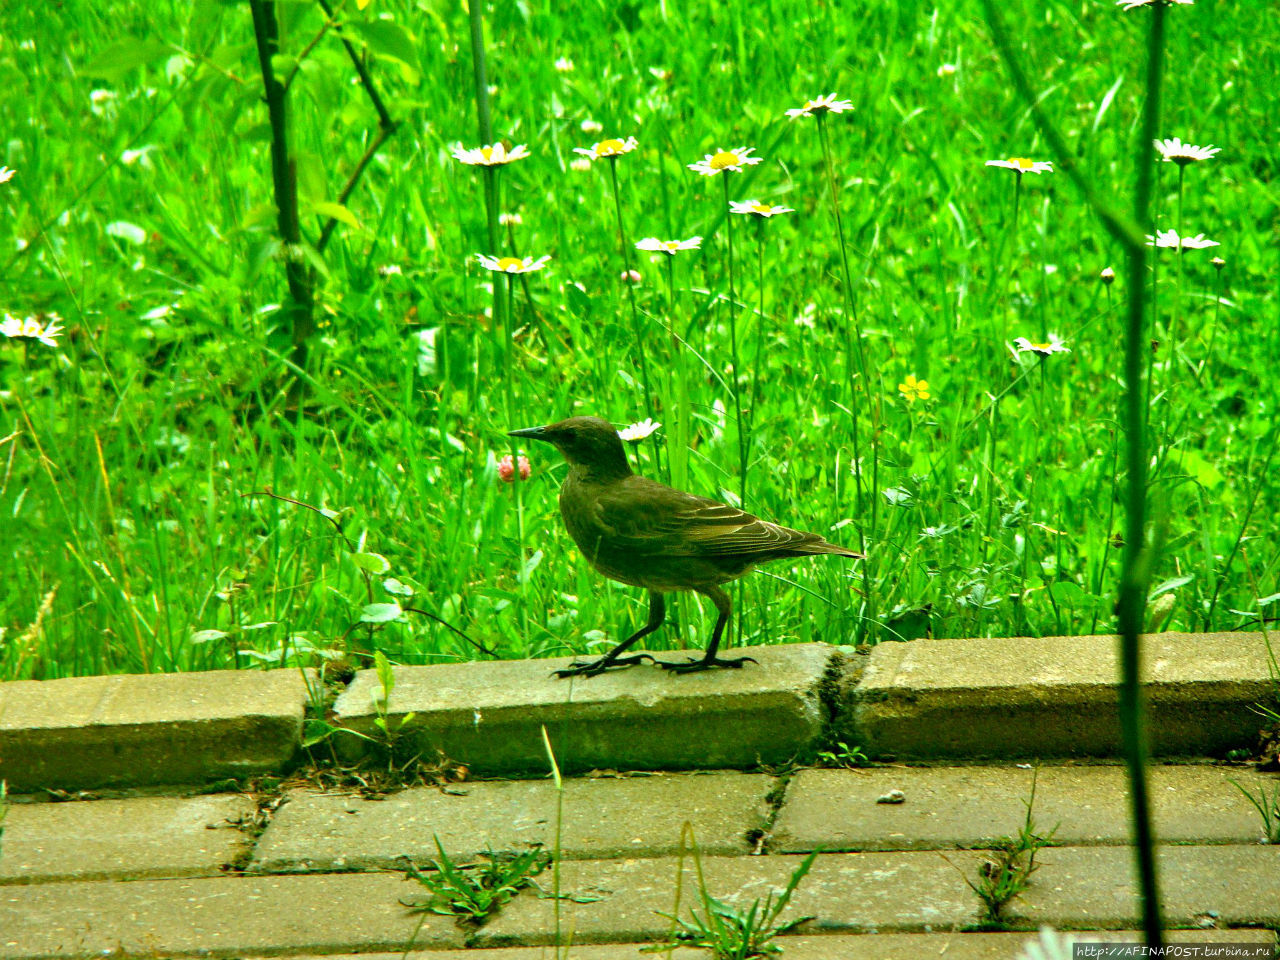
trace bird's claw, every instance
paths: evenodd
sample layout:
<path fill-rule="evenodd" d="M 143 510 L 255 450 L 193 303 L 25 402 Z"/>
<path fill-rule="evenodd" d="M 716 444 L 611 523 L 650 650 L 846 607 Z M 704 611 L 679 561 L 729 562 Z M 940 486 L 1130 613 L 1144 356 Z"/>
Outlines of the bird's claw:
<path fill-rule="evenodd" d="M 754 658 L 744 656 L 737 658 L 721 658 L 717 657 L 700 659 L 692 658 L 685 662 L 655 661 L 655 664 L 666 670 L 676 673 L 690 673 L 717 667 L 739 669 L 747 662 L 758 663 Z"/>
<path fill-rule="evenodd" d="M 580 676 L 587 677 L 602 674 L 612 667 L 633 665 L 647 660 L 654 661 L 653 657 L 647 654 L 637 654 L 633 656 L 615 658 L 611 659 L 606 656 L 594 661 L 575 661 L 566 668 L 553 671 L 553 676 L 560 678 Z"/>

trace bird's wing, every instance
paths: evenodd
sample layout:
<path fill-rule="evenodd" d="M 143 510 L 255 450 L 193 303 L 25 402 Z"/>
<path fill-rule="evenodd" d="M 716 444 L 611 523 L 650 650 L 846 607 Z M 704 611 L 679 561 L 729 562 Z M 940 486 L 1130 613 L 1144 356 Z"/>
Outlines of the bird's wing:
<path fill-rule="evenodd" d="M 644 553 L 660 553 L 667 556 L 743 556 L 771 554 L 821 541 L 820 537 L 774 524 L 726 504 L 680 491 L 637 476 L 597 496 L 595 506 L 597 523 L 608 530 L 615 542 Z"/>

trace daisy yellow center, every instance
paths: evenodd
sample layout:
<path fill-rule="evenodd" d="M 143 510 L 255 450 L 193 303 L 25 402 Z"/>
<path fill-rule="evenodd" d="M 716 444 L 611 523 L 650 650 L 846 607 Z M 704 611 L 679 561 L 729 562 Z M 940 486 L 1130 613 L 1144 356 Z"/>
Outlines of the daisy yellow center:
<path fill-rule="evenodd" d="M 1009 162 L 1017 166 L 1019 169 L 1024 170 L 1034 168 L 1035 162 L 1026 158 L 1011 158 Z"/>
<path fill-rule="evenodd" d="M 663 241 L 662 244 L 663 249 L 669 252 L 673 252 L 680 249 L 679 241 L 670 240 L 668 241 Z"/>
<path fill-rule="evenodd" d="M 495 147 L 487 146 L 481 148 L 480 152 L 483 158 L 486 162 L 491 160 Z"/>
<path fill-rule="evenodd" d="M 737 154 L 731 151 L 720 151 L 713 156 L 709 162 L 709 166 L 715 170 L 720 170 L 737 166 L 741 161 Z"/>
<path fill-rule="evenodd" d="M 1048 343 L 1031 342 L 1030 345 L 1033 350 L 1040 351 L 1047 351 L 1051 349 L 1052 344 Z"/>
<path fill-rule="evenodd" d="M 605 156 L 612 156 L 624 152 L 625 144 L 621 141 L 617 139 L 607 139 L 599 144 L 597 148 L 598 155 Z"/>
<path fill-rule="evenodd" d="M 757 213 L 764 214 L 770 213 L 772 209 L 771 205 L 758 202 L 752 205 L 752 210 Z"/>
<path fill-rule="evenodd" d="M 512 257 L 503 257 L 498 260 L 497 263 L 499 269 L 506 272 L 517 271 L 523 267 L 523 262 L 520 258 Z"/>

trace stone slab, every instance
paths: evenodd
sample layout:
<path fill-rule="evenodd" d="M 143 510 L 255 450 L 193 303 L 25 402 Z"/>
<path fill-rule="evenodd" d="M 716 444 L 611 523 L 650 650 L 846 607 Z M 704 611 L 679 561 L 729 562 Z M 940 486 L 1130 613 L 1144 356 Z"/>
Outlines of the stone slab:
<path fill-rule="evenodd" d="M 1119 766 L 1043 766 L 1037 771 L 1012 766 L 876 767 L 857 770 L 810 769 L 799 772 L 788 785 L 783 805 L 768 840 L 769 849 L 781 852 L 914 849 L 991 846 L 997 839 L 1016 834 L 1024 822 L 1035 775 L 1034 821 L 1043 835 L 1055 827 L 1054 842 L 1065 844 L 1120 844 L 1130 842 L 1126 769 Z M 1149 779 L 1158 840 L 1165 843 L 1258 842 L 1264 830 L 1259 815 L 1231 779 L 1256 793 L 1280 789 L 1280 775 L 1258 773 L 1249 768 L 1185 765 L 1151 767 Z M 906 795 L 903 804 L 879 804 L 875 800 L 894 789 Z"/>
<path fill-rule="evenodd" d="M 296 669 L 91 677 L 0 683 L 0 778 L 6 779 L 12 792 L 30 792 L 45 788 L 77 789 L 202 782 L 281 770 L 298 748 L 307 693 L 305 681 Z"/>
<path fill-rule="evenodd" d="M 186 798 L 145 798 L 54 803 L 17 803 L 9 805 L 0 850 L 0 884 L 76 879 L 166 877 L 217 875 L 249 850 L 251 839 L 235 824 L 254 815 L 255 801 L 245 795 L 215 795 Z"/>
<path fill-rule="evenodd" d="M 433 837 L 437 837 L 452 859 L 470 860 L 485 850 L 511 851 L 539 845 L 551 850 L 555 840 L 557 797 L 552 781 L 477 781 L 438 788 L 413 788 L 375 801 L 337 793 L 294 792 L 279 809 L 257 845 L 251 869 L 261 872 L 394 868 L 399 857 L 408 856 L 418 863 L 438 857 Z M 700 847 L 709 854 L 747 854 L 752 846 L 747 835 L 764 827 L 769 811 L 766 797 L 776 780 L 766 775 L 731 772 L 565 780 L 560 847 L 564 859 L 665 855 L 678 853 L 683 822 L 692 822 Z"/>
<path fill-rule="evenodd" d="M 859 682 L 845 685 L 837 731 L 848 742 L 857 742 L 872 756 L 894 755 L 902 758 L 1116 756 L 1121 751 L 1116 706 L 1117 640 L 1109 636 L 995 639 L 929 639 L 877 645 L 871 652 Z M 1254 746 L 1262 721 L 1252 707 L 1273 695 L 1262 633 L 1159 634 L 1144 637 L 1144 659 L 1150 710 L 1149 721 L 1153 754 L 1170 756 L 1221 755 L 1233 748 Z"/>
<path fill-rule="evenodd" d="M 1280 845 L 1224 846 L 1164 846 L 1158 851 L 1157 866 L 1164 920 L 1167 925 L 1193 926 L 1211 920 L 1222 926 L 1280 926 Z M 1032 886 L 1013 902 L 1010 915 L 1028 923 L 1080 927 L 1082 919 L 1092 926 L 1128 927 L 1140 923 L 1133 850 L 1121 847 L 1074 847 L 1043 850 L 1037 859 L 1044 864 L 1035 874 Z"/>
<path fill-rule="evenodd" d="M 995 960 L 1018 960 L 1027 944 L 1039 942 L 1041 935 L 1024 932 L 1000 933 L 964 933 L 786 936 L 779 940 L 786 960 Z M 324 960 L 555 960 L 548 946 L 415 952 L 405 954 L 370 954 L 329 956 Z M 1195 944 L 1219 943 L 1275 945 L 1275 935 L 1269 930 L 1173 930 L 1166 932 L 1166 943 Z M 666 952 L 653 953 L 649 944 L 572 945 L 568 954 L 575 960 L 634 960 L 669 956 Z M 1133 930 L 1108 930 L 1104 931 L 1068 931 L 1052 934 L 1058 942 L 1142 942 L 1143 934 Z M 709 951 L 680 947 L 669 954 L 677 960 L 711 960 Z M 310 957 L 290 957 L 282 960 L 314 960 Z"/>
<path fill-rule="evenodd" d="M 400 719 L 412 712 L 413 720 L 403 728 L 407 750 L 432 758 L 439 751 L 483 774 L 548 773 L 549 767 L 540 730 L 545 724 L 562 770 L 568 772 L 595 769 L 724 769 L 782 762 L 811 753 L 823 730 L 824 711 L 819 692 L 836 652 L 826 644 L 751 647 L 743 651 L 760 662 L 743 668 L 678 676 L 647 664 L 588 678 L 557 679 L 551 672 L 572 662 L 570 658 L 529 661 L 494 661 L 397 668 L 388 713 L 391 729 L 401 730 Z M 375 694 L 381 694 L 375 671 L 361 671 L 334 706 L 339 723 L 370 736 L 376 732 Z M 666 659 L 699 655 L 699 650 L 660 654 Z M 364 749 L 364 742 L 347 736 L 347 748 Z"/>
<path fill-rule="evenodd" d="M 420 947 L 461 948 L 465 937 L 450 918 L 412 912 L 399 901 L 416 897 L 419 886 L 387 874 L 350 874 L 325 876 L 241 877 L 136 881 L 120 883 L 79 882 L 0 886 L 0 959 L 18 960 L 102 957 L 240 957 L 250 954 L 404 951 L 421 921 L 414 944 Z"/>
<path fill-rule="evenodd" d="M 805 931 L 901 931 L 962 927 L 976 922 L 978 902 L 957 870 L 935 853 L 906 852 L 819 855 L 782 919 L 816 915 Z M 675 909 L 678 858 L 567 862 L 562 868 L 561 891 L 576 897 L 595 898 L 592 902 L 561 901 L 561 930 L 573 930 L 575 944 L 658 940 L 667 936 L 672 922 L 663 916 Z M 802 857 L 769 856 L 761 857 L 702 857 L 703 874 L 710 894 L 742 907 L 781 890 Z M 523 891 L 475 936 L 475 946 L 550 944 L 554 939 L 554 900 L 535 897 Z M 686 918 L 697 897 L 697 874 L 691 858 L 685 858 L 680 915 Z M 551 890 L 551 879 L 545 878 L 542 887 Z"/>

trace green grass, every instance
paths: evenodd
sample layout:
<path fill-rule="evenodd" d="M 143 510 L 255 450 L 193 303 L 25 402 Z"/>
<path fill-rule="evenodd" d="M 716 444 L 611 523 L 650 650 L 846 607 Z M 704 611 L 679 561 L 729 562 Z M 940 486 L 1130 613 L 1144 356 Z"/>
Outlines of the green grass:
<path fill-rule="evenodd" d="M 722 185 L 684 166 L 718 147 L 754 146 L 765 162 L 733 177 L 730 194 L 797 208 L 765 225 L 763 318 L 753 229 L 735 223 L 734 262 L 741 399 L 752 398 L 747 508 L 869 552 L 865 567 L 829 558 L 774 565 L 742 582 L 742 642 L 880 640 L 884 623 L 928 605 L 935 636 L 1076 634 L 1110 630 L 1121 552 L 1123 257 L 1062 173 L 1024 178 L 1013 236 L 1013 174 L 982 164 L 1014 155 L 1072 163 L 1122 209 L 1130 206 L 1146 14 L 1102 2 L 1005 5 L 1045 109 L 1067 137 L 1072 157 L 1049 157 L 993 49 L 977 0 L 949 6 L 858 4 L 585 4 L 560 17 L 545 3 L 486 11 L 495 134 L 534 155 L 502 170 L 502 209 L 520 211 L 519 253 L 556 258 L 514 290 L 515 346 L 500 350 L 476 252 L 489 252 L 480 176 L 449 158 L 451 144 L 477 145 L 466 15 L 457 5 L 375 1 L 352 21 L 388 15 L 411 33 L 417 70 L 376 54 L 370 68 L 399 126 L 347 203 L 364 229 L 341 226 L 329 248 L 304 407 L 288 397 L 288 333 L 275 327 L 285 290 L 275 250 L 266 117 L 247 7 L 214 3 L 67 3 L 53 9 L 13 3 L 0 12 L 0 162 L 19 171 L 0 191 L 9 240 L 0 247 L 0 307 L 18 315 L 56 309 L 69 327 L 59 349 L 0 339 L 0 679 L 232 666 L 230 643 L 190 641 L 201 630 L 235 631 L 237 647 L 277 657 L 354 642 L 410 664 L 475 657 L 475 647 L 424 616 L 353 631 L 367 604 L 392 600 L 328 521 L 257 490 L 341 512 L 342 532 L 417 592 L 403 604 L 431 612 L 505 658 L 575 653 L 612 643 L 645 621 L 643 593 L 602 580 L 585 566 L 560 526 L 554 494 L 565 469 L 549 449 L 531 449 L 521 546 L 513 488 L 496 479 L 507 431 L 579 413 L 670 422 L 668 317 L 690 346 L 688 488 L 720 499 L 738 495 L 740 470 L 732 382 Z M 1152 519 L 1165 541 L 1151 580 L 1175 598 L 1164 629 L 1236 629 L 1273 610 L 1277 574 L 1274 370 L 1280 351 L 1274 78 L 1280 51 L 1264 2 L 1172 8 L 1162 135 L 1224 150 L 1185 172 L 1184 233 L 1205 233 L 1223 246 L 1158 258 L 1158 340 L 1176 314 L 1177 362 L 1160 350 L 1150 416 Z M 333 201 L 377 125 L 341 46 L 329 36 L 315 46 L 291 93 L 302 194 Z M 573 147 L 634 133 L 642 146 L 618 162 L 628 237 L 704 235 L 703 251 L 675 259 L 676 312 L 667 311 L 664 267 L 636 254 L 640 339 L 617 277 L 622 268 L 608 170 L 569 171 Z M 783 112 L 833 90 L 856 108 L 829 120 L 866 375 L 854 378 L 841 261 L 816 125 Z M 185 50 L 194 63 L 159 60 L 109 76 L 129 35 Z M 298 53 L 321 24 L 316 6 L 288 5 L 283 48 Z M 1014 363 L 1003 339 L 1065 337 L 1072 353 Z M 1178 176 L 1162 163 L 1156 197 L 1161 230 L 1175 225 Z M 704 644 L 713 619 L 682 600 L 683 646 Z M 635 447 L 638 470 L 663 479 L 672 451 Z M 896 389 L 909 373 L 929 382 L 931 399 L 907 405 Z M 418 332 L 437 329 L 435 368 L 418 373 Z M 638 351 L 645 351 L 658 408 L 644 409 Z M 854 482 L 851 409 L 858 411 L 863 497 Z M 147 232 L 140 246 L 105 230 L 121 220 Z M 119 162 L 122 151 L 146 146 L 148 164 Z M 1097 279 L 1107 265 L 1122 275 L 1109 292 Z M 117 94 L 92 110 L 91 90 Z"/>

